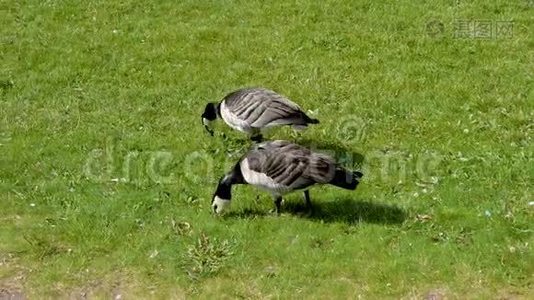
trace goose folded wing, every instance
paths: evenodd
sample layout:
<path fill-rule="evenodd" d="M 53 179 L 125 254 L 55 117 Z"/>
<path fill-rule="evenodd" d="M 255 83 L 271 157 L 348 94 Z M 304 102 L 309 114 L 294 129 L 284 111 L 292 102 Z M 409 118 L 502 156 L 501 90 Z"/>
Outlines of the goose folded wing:
<path fill-rule="evenodd" d="M 263 156 L 261 160 L 255 160 L 256 163 L 251 164 L 251 168 L 258 172 L 262 173 L 273 180 L 277 184 L 293 189 L 296 189 L 308 186 L 314 183 L 311 179 L 303 176 L 305 173 L 308 166 L 308 160 L 306 157 L 289 155 L 278 152 L 270 155 Z"/>
<path fill-rule="evenodd" d="M 330 182 L 333 178 L 335 174 L 336 163 L 330 156 L 320 153 L 312 153 L 309 158 L 309 163 L 308 167 L 303 175 L 303 177 L 309 178 L 313 182 L 322 184 Z"/>
<path fill-rule="evenodd" d="M 268 94 L 261 89 L 240 89 L 228 95 L 224 98 L 225 105 L 229 112 L 241 120 L 247 122 L 247 124 L 251 124 L 257 120 L 261 116 L 264 111 L 268 109 L 270 99 Z"/>
<path fill-rule="evenodd" d="M 262 127 L 278 125 L 289 125 L 293 124 L 302 125 L 306 125 L 306 120 L 302 111 L 297 105 L 282 97 L 275 98 L 272 98 L 264 102 L 260 110 L 256 110 L 254 116 L 255 120 L 251 122 L 251 126 L 260 128 Z"/>

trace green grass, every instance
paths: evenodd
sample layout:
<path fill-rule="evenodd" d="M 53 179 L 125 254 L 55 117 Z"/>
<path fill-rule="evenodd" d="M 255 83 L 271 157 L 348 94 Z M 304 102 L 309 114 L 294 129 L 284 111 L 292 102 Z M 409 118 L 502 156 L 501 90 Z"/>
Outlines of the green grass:
<path fill-rule="evenodd" d="M 0 290 L 35 298 L 126 295 L 130 298 L 206 298 L 210 296 L 229 298 L 416 298 L 444 296 L 450 298 L 530 298 L 534 296 L 534 207 L 529 204 L 534 193 L 534 89 L 534 9 L 529 1 L 278 1 L 268 4 L 255 1 L 158 1 L 152 3 L 92 1 L 7 1 L 0 3 Z M 210 138 L 201 126 L 200 114 L 206 102 L 218 100 L 228 92 L 244 86 L 263 86 L 277 90 L 313 112 L 322 122 L 297 136 L 288 129 L 273 130 L 268 136 L 299 141 L 323 149 L 335 148 L 347 164 L 356 164 L 363 158 L 364 180 L 354 193 L 326 186 L 310 191 L 317 210 L 311 217 L 302 214 L 302 194 L 289 195 L 280 218 L 267 213 L 273 206 L 270 197 L 244 186 L 235 187 L 232 213 L 222 218 L 211 215 L 209 204 L 217 181 L 250 145 L 244 136 L 219 123 L 216 137 Z M 485 38 L 455 38 L 455 26 L 458 20 L 513 21 L 513 36 Z M 426 32 L 426 24 L 435 19 L 443 23 L 443 33 Z"/>

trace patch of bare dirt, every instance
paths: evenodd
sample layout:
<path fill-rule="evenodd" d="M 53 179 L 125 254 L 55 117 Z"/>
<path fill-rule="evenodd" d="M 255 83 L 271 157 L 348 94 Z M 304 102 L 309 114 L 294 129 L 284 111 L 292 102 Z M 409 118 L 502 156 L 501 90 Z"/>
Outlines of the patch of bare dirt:
<path fill-rule="evenodd" d="M 22 292 L 20 291 L 15 290 L 11 290 L 4 288 L 0 288 L 0 300 L 25 300 L 26 298 Z"/>
<path fill-rule="evenodd" d="M 22 283 L 25 278 L 24 273 L 20 269 L 22 268 L 15 267 L 16 263 L 16 258 L 14 254 L 0 252 L 0 267 L 5 268 L 10 272 L 12 277 L 0 278 L 0 300 L 19 300 L 26 299 L 25 295 L 22 291 Z"/>
<path fill-rule="evenodd" d="M 429 291 L 424 295 L 424 299 L 427 300 L 446 300 L 447 298 L 445 289 L 434 289 Z"/>

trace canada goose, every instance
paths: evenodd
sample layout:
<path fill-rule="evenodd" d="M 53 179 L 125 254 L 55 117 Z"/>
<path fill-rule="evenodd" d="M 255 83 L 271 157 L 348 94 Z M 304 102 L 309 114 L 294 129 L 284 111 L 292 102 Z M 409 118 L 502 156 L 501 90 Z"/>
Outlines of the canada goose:
<path fill-rule="evenodd" d="M 252 140 L 258 142 L 262 140 L 261 130 L 267 128 L 275 126 L 290 125 L 297 129 L 303 129 L 309 124 L 315 124 L 320 122 L 316 119 L 313 119 L 307 116 L 298 105 L 281 95 L 271 90 L 260 88 L 243 88 L 235 91 L 227 95 L 218 103 L 208 103 L 202 115 L 202 120 L 205 127 L 208 132 L 213 136 L 213 131 L 210 127 L 210 123 L 218 118 L 222 118 L 230 127 L 242 132 L 248 133 Z"/>
<path fill-rule="evenodd" d="M 279 213 L 282 199 L 282 195 L 298 190 L 303 190 L 307 207 L 311 210 L 311 205 L 308 188 L 316 184 L 331 184 L 345 189 L 354 190 L 357 186 L 363 174 L 358 171 L 349 171 L 338 165 L 333 158 L 325 154 L 312 151 L 302 146 L 287 141 L 277 140 L 257 144 L 246 154 L 242 157 L 232 170 L 220 179 L 211 203 L 212 208 L 215 213 L 220 214 L 230 206 L 231 200 L 231 189 L 233 184 L 250 184 L 270 192 L 273 196 L 277 213 Z"/>

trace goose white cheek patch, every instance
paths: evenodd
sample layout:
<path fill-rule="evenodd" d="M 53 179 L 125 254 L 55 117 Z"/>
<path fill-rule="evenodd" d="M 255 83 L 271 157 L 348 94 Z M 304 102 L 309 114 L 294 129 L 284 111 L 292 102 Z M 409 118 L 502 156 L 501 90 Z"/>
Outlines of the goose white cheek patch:
<path fill-rule="evenodd" d="M 212 205 L 211 205 L 216 214 L 220 214 L 227 210 L 230 206 L 231 205 L 231 201 L 226 199 L 223 199 L 217 196 L 215 196 Z"/>
<path fill-rule="evenodd" d="M 212 122 L 209 120 L 205 118 L 202 118 L 203 124 L 206 126 L 210 126 Z"/>

